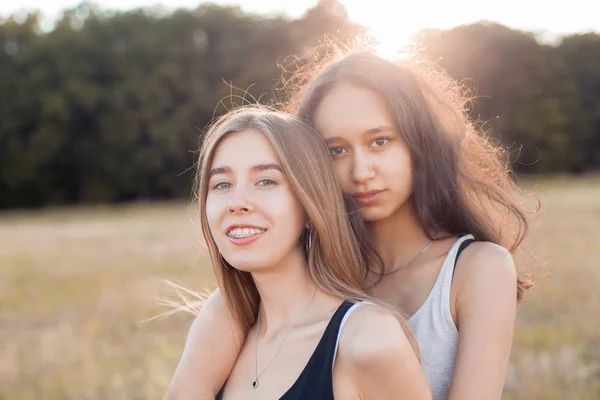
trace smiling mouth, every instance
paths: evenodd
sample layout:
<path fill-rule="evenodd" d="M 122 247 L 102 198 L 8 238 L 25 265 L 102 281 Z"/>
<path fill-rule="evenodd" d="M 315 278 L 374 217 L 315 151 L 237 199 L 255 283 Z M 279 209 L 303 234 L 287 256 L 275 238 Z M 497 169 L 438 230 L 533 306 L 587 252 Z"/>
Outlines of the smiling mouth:
<path fill-rule="evenodd" d="M 234 239 L 242 239 L 247 238 L 258 235 L 263 233 L 267 230 L 266 229 L 254 228 L 235 228 L 227 232 L 227 236 Z"/>

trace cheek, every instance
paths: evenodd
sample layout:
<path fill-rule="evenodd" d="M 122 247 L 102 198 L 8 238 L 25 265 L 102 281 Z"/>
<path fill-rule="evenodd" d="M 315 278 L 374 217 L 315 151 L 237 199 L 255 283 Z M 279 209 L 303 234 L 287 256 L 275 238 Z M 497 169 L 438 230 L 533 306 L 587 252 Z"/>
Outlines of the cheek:
<path fill-rule="evenodd" d="M 387 176 L 388 179 L 395 183 L 395 185 L 405 188 L 408 187 L 412 187 L 412 165 L 410 153 L 406 149 L 399 147 L 390 152 L 384 157 L 382 157 L 380 171 Z"/>
<path fill-rule="evenodd" d="M 277 214 L 277 220 L 284 222 L 280 224 L 280 228 L 286 232 L 285 236 L 294 240 L 300 237 L 305 224 L 306 219 L 304 210 L 300 203 L 293 196 L 286 196 L 287 198 L 272 205 L 271 210 Z"/>
<path fill-rule="evenodd" d="M 206 217 L 211 233 L 213 233 L 213 237 L 215 237 L 214 232 L 218 231 L 222 220 L 223 212 L 223 208 L 220 203 L 220 202 L 209 196 L 207 199 L 204 210 Z"/>
<path fill-rule="evenodd" d="M 350 191 L 351 187 L 351 164 L 349 158 L 333 162 L 334 170 L 338 183 L 342 188 L 342 190 L 346 192 Z"/>
<path fill-rule="evenodd" d="M 411 173 L 412 167 L 411 159 L 411 155 L 410 151 L 405 143 L 401 140 L 395 140 L 387 151 L 382 152 L 382 157 L 385 161 L 381 160 L 386 163 L 386 167 L 389 168 L 393 166 L 393 170 L 404 174 Z"/>
<path fill-rule="evenodd" d="M 409 157 L 405 154 L 400 153 L 392 156 L 388 158 L 386 165 L 386 169 L 389 171 L 394 171 L 394 173 L 404 179 L 411 176 L 412 172 L 412 165 Z"/>

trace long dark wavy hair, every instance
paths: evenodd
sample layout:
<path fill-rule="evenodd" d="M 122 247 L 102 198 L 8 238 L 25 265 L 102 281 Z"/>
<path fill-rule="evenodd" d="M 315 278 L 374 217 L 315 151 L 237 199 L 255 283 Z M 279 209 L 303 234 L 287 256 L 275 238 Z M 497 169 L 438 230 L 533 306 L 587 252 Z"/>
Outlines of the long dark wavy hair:
<path fill-rule="evenodd" d="M 316 110 L 325 95 L 336 85 L 343 81 L 373 90 L 385 100 L 395 119 L 396 128 L 406 142 L 412 157 L 413 188 L 412 199 L 419 220 L 430 239 L 439 234 L 459 235 L 470 233 L 479 241 L 488 241 L 501 245 L 513 253 L 521 247 L 528 230 L 528 215 L 522 207 L 518 190 L 513 180 L 506 151 L 489 137 L 468 115 L 470 99 L 460 85 L 443 71 L 430 63 L 424 63 L 422 58 L 417 59 L 387 60 L 368 49 L 348 51 L 328 45 L 284 82 L 285 101 L 280 107 L 296 114 L 314 126 L 313 119 Z M 534 284 L 519 273 L 517 297 L 520 301 L 524 291 Z"/>

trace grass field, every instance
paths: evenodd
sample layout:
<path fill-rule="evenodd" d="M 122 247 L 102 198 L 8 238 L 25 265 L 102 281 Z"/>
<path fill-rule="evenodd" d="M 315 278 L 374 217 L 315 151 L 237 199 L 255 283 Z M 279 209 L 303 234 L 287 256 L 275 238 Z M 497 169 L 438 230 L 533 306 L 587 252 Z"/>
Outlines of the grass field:
<path fill-rule="evenodd" d="M 148 322 L 144 320 L 167 310 L 159 305 L 156 297 L 172 297 L 172 292 L 163 279 L 175 280 L 195 290 L 215 287 L 212 272 L 198 243 L 200 235 L 195 209 L 183 204 L 136 204 L 118 207 L 74 208 L 0 214 L 0 399 L 161 399 L 180 356 L 191 317 L 180 315 Z M 537 216 L 532 232 L 532 247 L 541 264 L 536 270 L 538 285 L 528 294 L 520 311 L 504 399 L 578 400 L 600 399 L 600 178 L 574 179 L 565 178 L 541 181 L 535 189 L 542 202 L 542 210 Z"/>

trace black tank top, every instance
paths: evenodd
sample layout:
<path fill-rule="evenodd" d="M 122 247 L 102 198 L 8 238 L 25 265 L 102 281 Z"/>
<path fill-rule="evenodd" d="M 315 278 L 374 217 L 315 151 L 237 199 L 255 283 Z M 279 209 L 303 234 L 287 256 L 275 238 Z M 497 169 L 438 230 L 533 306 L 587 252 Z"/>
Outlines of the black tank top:
<path fill-rule="evenodd" d="M 346 313 L 354 303 L 345 300 L 338 308 L 332 317 L 311 357 L 296 381 L 279 400 L 299 400 L 303 399 L 318 400 L 334 400 L 333 391 L 332 373 L 334 357 L 336 350 L 338 334 L 342 321 Z M 224 386 L 216 396 L 216 400 L 222 400 L 224 390 Z"/>

